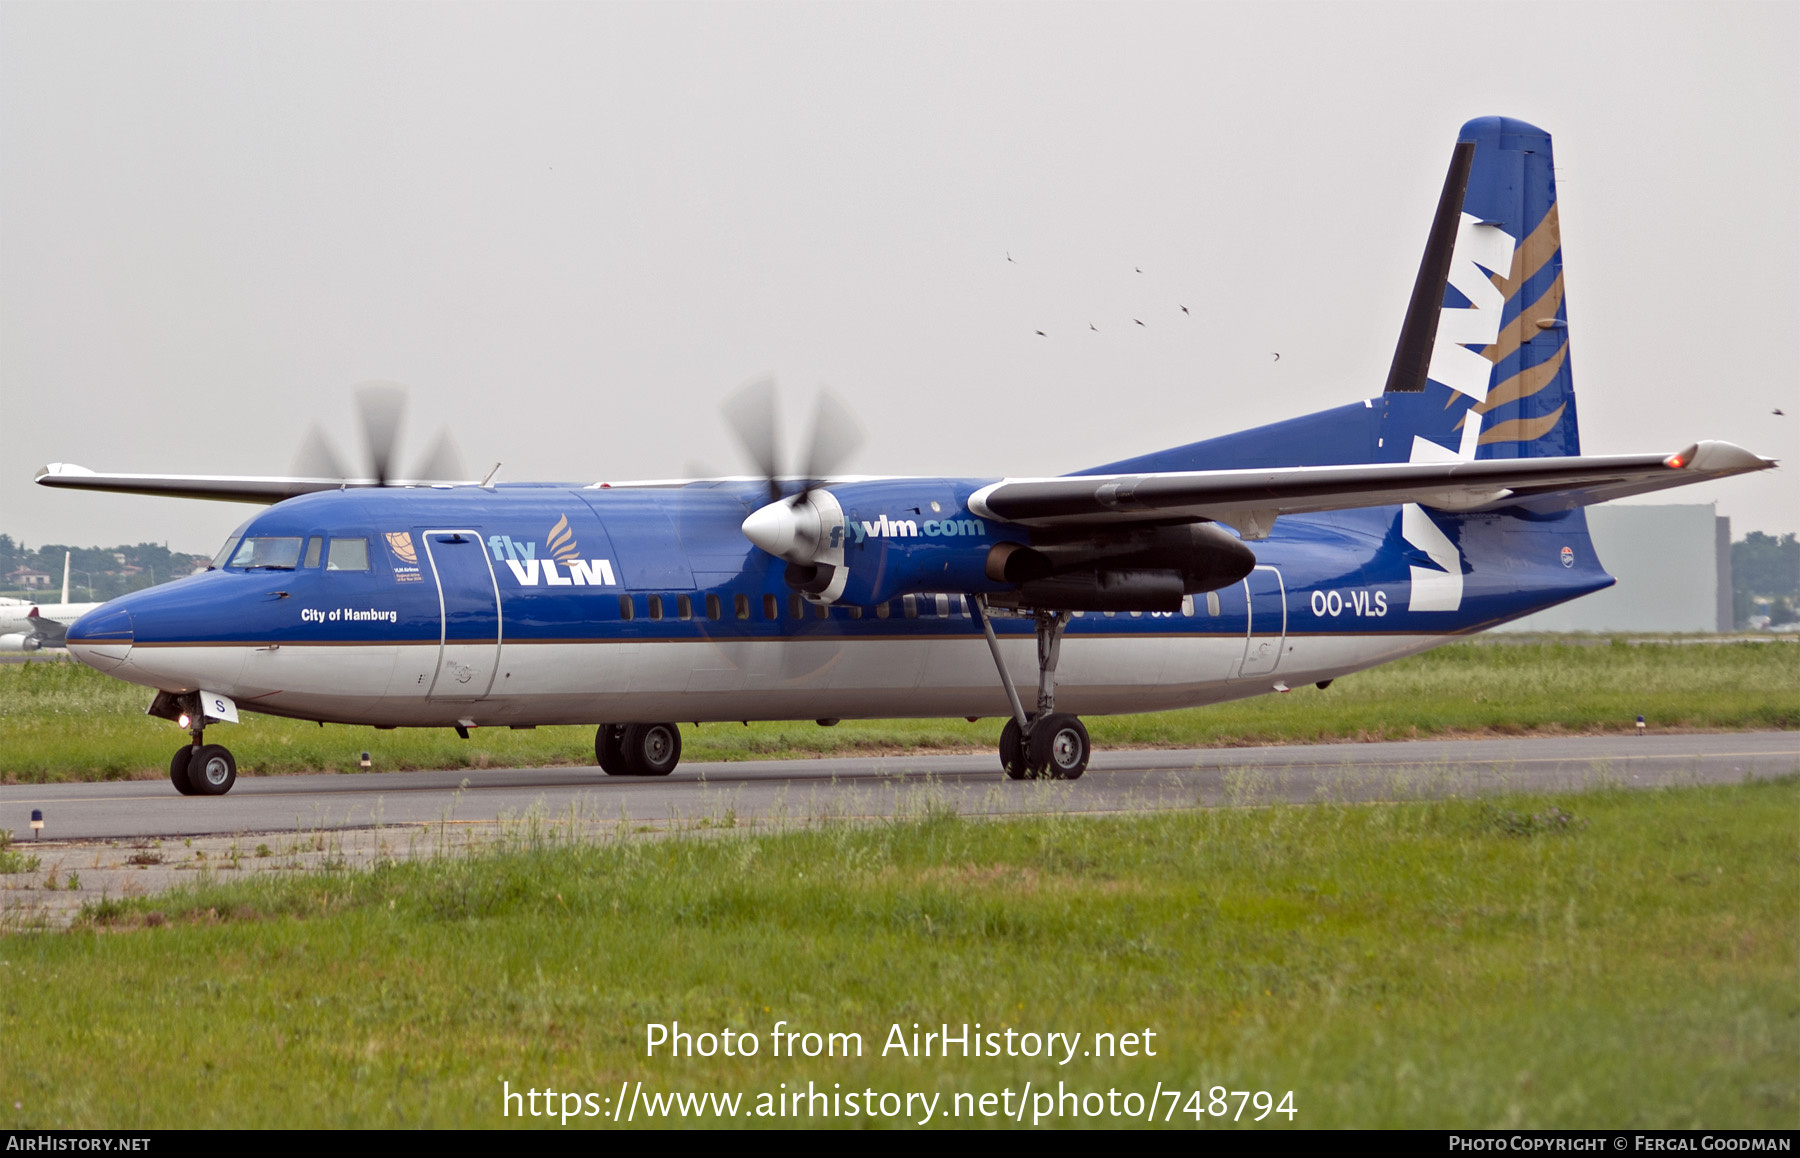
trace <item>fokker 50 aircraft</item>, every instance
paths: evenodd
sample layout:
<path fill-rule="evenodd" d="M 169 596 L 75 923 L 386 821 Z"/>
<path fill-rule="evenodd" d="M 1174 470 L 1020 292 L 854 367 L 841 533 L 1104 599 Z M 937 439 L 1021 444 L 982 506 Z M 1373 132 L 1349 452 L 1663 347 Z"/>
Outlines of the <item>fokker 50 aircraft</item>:
<path fill-rule="evenodd" d="M 828 422 L 807 471 L 779 478 L 762 389 L 737 396 L 738 425 L 767 477 L 632 484 L 392 484 L 379 447 L 374 479 L 109 476 L 58 464 L 39 473 L 43 485 L 273 503 L 232 535 L 208 572 L 108 602 L 68 630 L 68 649 L 88 665 L 156 690 L 150 713 L 179 721 L 192 737 L 171 759 L 171 781 L 184 794 L 223 794 L 236 779 L 233 756 L 204 738 L 205 725 L 245 709 L 301 719 L 399 728 L 597 724 L 597 763 L 610 775 L 667 775 L 680 757 L 678 721 L 1006 715 L 999 760 L 1010 777 L 1077 778 L 1089 762 L 1089 738 L 1078 716 L 1201 705 L 1333 680 L 1611 585 L 1586 531 L 1584 505 L 1774 466 L 1733 444 L 1703 441 L 1652 454 L 1583 456 L 1579 447 L 1550 136 L 1522 121 L 1482 117 L 1460 131 L 1384 391 L 1335 409 L 1049 479 L 834 477 Z"/>

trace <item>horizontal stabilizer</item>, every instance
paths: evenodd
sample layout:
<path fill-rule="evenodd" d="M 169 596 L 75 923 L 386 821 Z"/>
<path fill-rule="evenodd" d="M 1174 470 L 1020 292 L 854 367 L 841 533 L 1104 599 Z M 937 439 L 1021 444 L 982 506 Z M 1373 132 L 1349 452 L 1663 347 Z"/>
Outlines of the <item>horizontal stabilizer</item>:
<path fill-rule="evenodd" d="M 1777 464 L 1729 443 L 1708 441 L 1671 455 L 1574 456 L 1082 476 L 998 481 L 973 493 L 968 507 L 982 517 L 1031 526 L 1117 525 L 1124 522 L 1212 520 L 1230 524 L 1246 539 L 1263 538 L 1278 515 L 1413 503 L 1442 510 L 1464 512 L 1516 507 L 1538 510 L 1563 509 L 1772 467 Z"/>

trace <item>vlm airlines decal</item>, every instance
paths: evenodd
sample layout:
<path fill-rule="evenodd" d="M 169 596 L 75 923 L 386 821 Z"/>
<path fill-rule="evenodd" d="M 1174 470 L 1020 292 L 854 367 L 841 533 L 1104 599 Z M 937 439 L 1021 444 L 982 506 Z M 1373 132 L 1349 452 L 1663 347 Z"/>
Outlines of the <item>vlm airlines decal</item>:
<path fill-rule="evenodd" d="M 869 538 L 904 538 L 925 537 L 932 538 L 965 536 L 984 537 L 987 532 L 982 520 L 969 518 L 955 519 L 927 519 L 922 521 L 911 519 L 891 519 L 884 513 L 876 520 L 849 521 L 850 530 L 856 543 L 860 544 Z"/>
<path fill-rule="evenodd" d="M 548 558 L 536 558 L 536 542 L 520 542 L 504 535 L 490 536 L 488 543 L 495 560 L 504 562 L 521 586 L 616 586 L 617 582 L 610 559 L 580 559 L 578 545 L 565 514 L 550 530 L 546 537 Z M 559 563 L 567 569 L 567 576 L 558 572 Z"/>
<path fill-rule="evenodd" d="M 1498 341 L 1507 296 L 1492 280 L 1490 273 L 1504 279 L 1510 275 L 1516 246 L 1514 238 L 1496 225 L 1484 224 L 1468 213 L 1461 215 L 1447 282 L 1469 302 L 1468 308 L 1442 307 L 1427 377 L 1471 398 L 1471 407 L 1464 415 L 1460 451 L 1463 458 L 1472 459 L 1481 436 L 1482 406 L 1489 392 L 1494 365 L 1481 351 Z"/>

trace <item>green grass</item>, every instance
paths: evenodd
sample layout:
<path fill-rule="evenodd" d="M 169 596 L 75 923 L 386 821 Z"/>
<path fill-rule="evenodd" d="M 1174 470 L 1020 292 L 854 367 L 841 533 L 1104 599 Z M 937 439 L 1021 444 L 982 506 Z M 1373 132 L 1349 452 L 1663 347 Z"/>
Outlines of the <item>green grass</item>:
<path fill-rule="evenodd" d="M 8 1031 L 0 1079 L 0 1118 L 13 1128 L 500 1126 L 500 1085 L 612 1094 L 628 1079 L 653 1090 L 765 1092 L 793 1083 L 950 1094 L 1066 1084 L 1080 1091 L 1226 1088 L 1294 1093 L 1297 1127 L 1800 1127 L 1799 779 L 1736 786 L 1392 805 L 1269 807 L 1102 818 L 1054 817 L 976 823 L 933 809 L 887 825 L 558 843 L 551 828 L 524 828 L 507 850 L 349 872 L 208 882 L 163 897 L 93 904 L 75 931 L 0 937 L 0 1001 Z M 890 1024 L 1074 1032 L 1155 1030 L 1154 1059 L 882 1058 Z M 845 1060 L 644 1057 L 647 1022 L 766 1035 L 782 1019 L 790 1029 L 861 1033 L 866 1055 Z"/>
<path fill-rule="evenodd" d="M 1568 643 L 1461 643 L 1341 679 L 1324 692 L 1311 688 L 1197 709 L 1147 715 L 1088 718 L 1097 746 L 1197 746 L 1402 738 L 1448 734 L 1629 729 L 1641 712 L 1653 728 L 1800 728 L 1800 648 L 1789 644 L 1667 644 L 1635 646 L 1619 641 L 1596 646 Z M 162 776 L 183 735 L 171 724 L 142 715 L 151 693 L 74 664 L 0 664 L 0 781 L 31 782 Z M 464 742 L 451 732 L 327 726 L 245 714 L 243 725 L 216 727 L 210 735 L 230 745 L 246 775 L 330 769 L 354 772 L 360 752 L 368 750 L 377 770 L 593 764 L 592 728 L 562 727 L 517 732 L 485 728 Z M 807 723 L 714 724 L 684 728 L 684 760 L 709 760 L 869 754 L 907 750 L 991 750 L 1002 720 L 849 721 L 829 730 Z"/>

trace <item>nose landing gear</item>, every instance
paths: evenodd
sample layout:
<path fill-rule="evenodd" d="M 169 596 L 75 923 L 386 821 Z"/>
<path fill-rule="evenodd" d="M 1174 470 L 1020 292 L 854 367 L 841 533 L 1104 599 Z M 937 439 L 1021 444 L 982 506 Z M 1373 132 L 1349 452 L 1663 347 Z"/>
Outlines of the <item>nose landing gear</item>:
<path fill-rule="evenodd" d="M 1036 713 L 1026 714 L 1010 674 L 1000 654 L 985 598 L 978 595 L 971 599 L 1014 714 L 1002 730 L 999 745 L 1001 764 L 1008 778 L 1077 779 L 1085 772 L 1092 749 L 1086 728 L 1076 716 L 1054 711 L 1056 670 L 1063 631 L 1070 619 L 1070 613 L 1039 610 L 1028 613 L 1035 622 L 1039 679 Z"/>
<path fill-rule="evenodd" d="M 192 728 L 192 744 L 179 748 L 170 760 L 170 781 L 181 795 L 224 795 L 235 783 L 237 773 L 235 759 L 228 749 L 221 745 L 204 743 L 204 726 Z"/>

